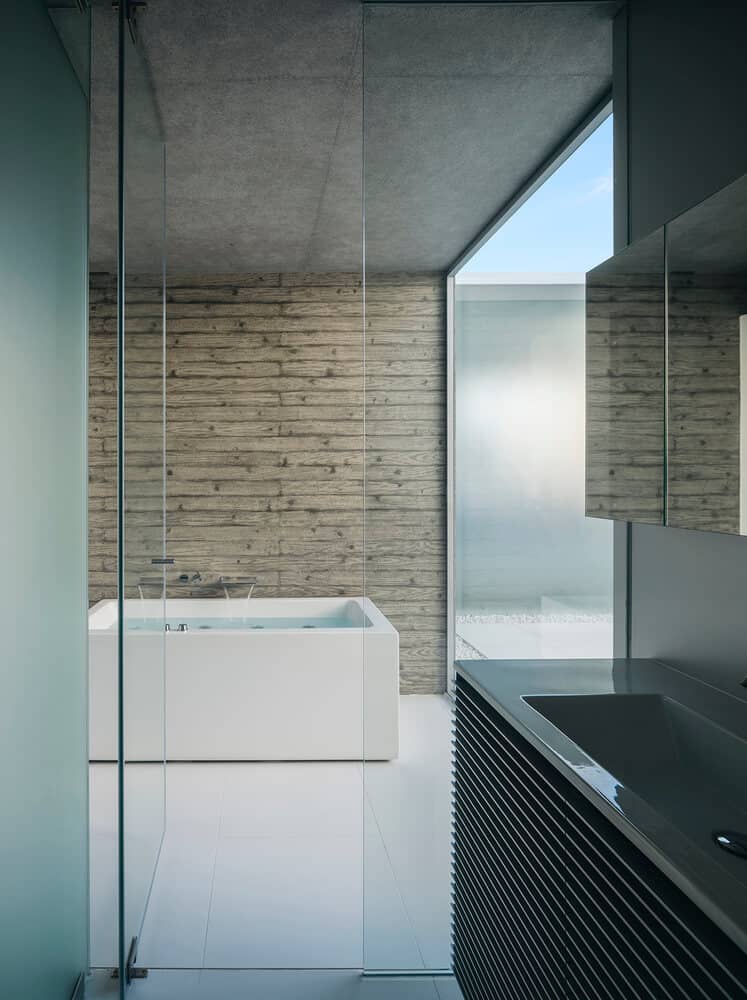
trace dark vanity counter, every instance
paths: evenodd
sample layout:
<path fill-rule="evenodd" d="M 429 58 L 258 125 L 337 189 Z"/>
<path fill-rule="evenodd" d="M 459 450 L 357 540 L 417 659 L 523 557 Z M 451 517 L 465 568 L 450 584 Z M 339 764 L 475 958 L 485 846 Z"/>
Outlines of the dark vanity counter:
<path fill-rule="evenodd" d="M 489 704 L 741 948 L 747 953 L 747 860 L 725 852 L 712 841 L 715 830 L 747 831 L 747 699 L 717 690 L 653 659 L 582 660 L 474 660 L 457 662 L 457 674 L 487 700 Z M 563 699 L 542 698 L 557 695 L 570 696 Z M 609 695 L 629 696 L 612 700 Z"/>

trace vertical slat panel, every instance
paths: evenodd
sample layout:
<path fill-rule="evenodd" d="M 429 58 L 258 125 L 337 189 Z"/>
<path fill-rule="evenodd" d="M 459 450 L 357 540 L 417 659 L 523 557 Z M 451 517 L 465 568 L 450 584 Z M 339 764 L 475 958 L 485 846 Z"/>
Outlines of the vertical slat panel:
<path fill-rule="evenodd" d="M 542 772 L 528 769 L 517 782 L 509 777 L 515 768 L 515 750 L 494 723 L 493 710 L 467 690 L 460 679 L 458 686 L 455 752 L 454 962 L 466 998 L 485 1000 L 557 1000 L 565 991 L 563 815 L 563 798 L 556 794 Z M 495 970 L 499 970 L 500 982 L 495 982 Z"/>

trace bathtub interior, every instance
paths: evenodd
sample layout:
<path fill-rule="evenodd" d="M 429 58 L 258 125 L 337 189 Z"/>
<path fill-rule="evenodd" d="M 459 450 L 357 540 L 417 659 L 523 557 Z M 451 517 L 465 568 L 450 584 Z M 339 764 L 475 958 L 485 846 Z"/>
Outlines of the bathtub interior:
<path fill-rule="evenodd" d="M 185 624 L 189 632 L 242 631 L 290 631 L 300 629 L 311 631 L 348 630 L 359 629 L 389 630 L 391 626 L 368 600 L 355 598 L 323 598 L 309 599 L 217 598 L 213 599 L 167 599 L 165 603 L 161 600 L 145 599 L 126 599 L 124 611 L 128 632 L 151 632 L 163 630 L 165 623 L 174 631 Z M 96 605 L 89 611 L 89 631 L 117 631 L 117 601 L 109 600 Z"/>

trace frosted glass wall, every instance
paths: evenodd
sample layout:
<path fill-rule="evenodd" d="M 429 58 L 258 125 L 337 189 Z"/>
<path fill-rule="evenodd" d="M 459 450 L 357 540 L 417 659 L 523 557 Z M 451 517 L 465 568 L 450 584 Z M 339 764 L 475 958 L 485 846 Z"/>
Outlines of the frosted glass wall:
<path fill-rule="evenodd" d="M 455 294 L 455 549 L 457 658 L 484 655 L 491 657 L 611 656 L 612 540 L 610 523 L 584 517 L 585 387 L 585 327 L 583 278 L 534 282 L 467 275 L 457 279 Z"/>
<path fill-rule="evenodd" d="M 3 637 L 0 658 L 0 886 L 0 995 L 27 1000 L 69 1000 L 78 976 L 87 966 L 87 707 L 85 407 L 86 391 L 87 179 L 87 96 L 42 0 L 4 0 L 0 50 L 2 155 L 0 159 L 0 407 L 0 481 L 0 619 Z M 77 32 L 79 56 L 88 43 L 88 16 L 81 13 Z"/>

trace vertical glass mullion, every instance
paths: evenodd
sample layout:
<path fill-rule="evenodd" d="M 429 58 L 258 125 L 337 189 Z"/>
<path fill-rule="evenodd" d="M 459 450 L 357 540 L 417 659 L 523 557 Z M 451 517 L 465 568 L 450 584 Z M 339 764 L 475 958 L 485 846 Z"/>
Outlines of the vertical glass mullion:
<path fill-rule="evenodd" d="M 165 827 L 165 715 L 162 708 L 165 683 L 166 536 L 165 529 L 165 235 L 165 152 L 158 113 L 127 3 L 119 6 L 118 76 L 117 438 L 117 680 L 118 760 L 117 783 L 118 813 L 118 957 L 120 998 L 126 994 L 128 966 L 134 963 L 160 853 Z M 145 351 L 160 361 L 160 386 L 128 381 L 128 354 L 132 346 L 134 361 Z M 134 697 L 162 706 L 160 719 L 144 728 L 133 723 L 129 713 L 139 710 Z M 155 323 L 143 322 L 143 304 L 154 301 Z M 128 315 L 129 303 L 134 297 L 139 305 Z M 160 408 L 160 419 L 152 420 L 154 406 Z"/>
<path fill-rule="evenodd" d="M 117 262 L 117 502 L 117 737 L 118 865 L 118 952 L 119 996 L 123 1000 L 126 992 L 125 897 L 125 843 L 124 680 L 124 631 L 125 627 L 124 602 L 124 391 L 125 255 L 125 198 L 124 191 L 125 145 L 124 111 L 125 97 L 125 42 L 127 3 L 120 2 L 118 14 L 118 134 L 117 221 L 118 229 Z"/>

